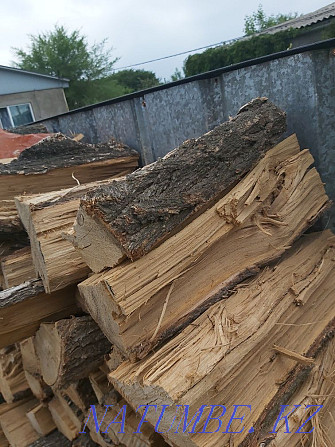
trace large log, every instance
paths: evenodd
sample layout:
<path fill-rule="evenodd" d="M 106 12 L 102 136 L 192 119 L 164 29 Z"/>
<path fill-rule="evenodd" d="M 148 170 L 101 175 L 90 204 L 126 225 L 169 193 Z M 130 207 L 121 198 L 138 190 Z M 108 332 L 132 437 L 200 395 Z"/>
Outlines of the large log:
<path fill-rule="evenodd" d="M 261 271 L 257 277 L 241 286 L 231 297 L 215 304 L 176 337 L 155 353 L 136 365 L 126 362 L 109 375 L 113 385 L 134 408 L 148 402 L 157 404 L 157 411 L 148 412 L 147 420 L 155 425 L 163 405 L 170 405 L 160 423 L 159 429 L 167 439 L 179 446 L 204 446 L 208 447 L 222 445 L 252 447 L 262 445 L 271 430 L 280 411 L 280 405 L 285 403 L 306 378 L 313 367 L 315 358 L 335 334 L 335 307 L 334 303 L 335 283 L 335 239 L 329 230 L 323 233 L 307 236 L 294 245 L 279 263 L 275 263 Z M 189 405 L 189 421 L 202 404 L 207 406 L 193 434 L 191 427 L 185 431 L 178 425 L 184 409 L 175 405 Z M 224 405 L 226 409 L 221 430 L 217 420 L 211 420 L 204 431 L 204 423 L 209 414 L 209 405 Z M 234 408 L 238 404 L 250 405 L 252 409 L 240 409 L 240 413 L 245 415 L 243 421 L 234 421 L 231 428 L 226 429 Z M 177 413 L 173 429 L 167 431 Z M 223 409 L 219 407 L 216 414 L 220 415 Z M 242 432 L 231 435 L 231 431 Z"/>
<path fill-rule="evenodd" d="M 98 326 L 90 316 L 83 316 L 74 318 L 61 320 L 54 323 L 43 323 L 37 332 L 34 340 L 36 352 L 40 360 L 41 370 L 44 381 L 55 389 L 61 388 L 75 382 L 85 377 L 103 363 L 104 357 L 111 349 L 110 343 L 103 334 Z"/>
<path fill-rule="evenodd" d="M 236 117 L 226 122 L 199 138 L 186 141 L 179 147 L 158 161 L 143 168 L 128 176 L 122 182 L 112 182 L 91 192 L 82 200 L 75 227 L 74 243 L 80 250 L 85 261 L 93 271 L 97 272 L 107 267 L 113 267 L 126 255 L 133 260 L 138 259 L 179 229 L 230 189 L 257 163 L 267 150 L 274 146 L 285 129 L 285 114 L 265 98 L 257 98 L 241 108 Z M 107 244 L 109 248 L 101 253 L 96 249 Z"/>
<path fill-rule="evenodd" d="M 25 150 L 17 158 L 6 164 L 0 164 L 0 232 L 23 230 L 13 206 L 14 197 L 23 194 L 34 194 L 68 188 L 76 185 L 78 180 L 81 184 L 112 177 L 118 175 L 131 172 L 138 166 L 138 153 L 125 145 L 113 141 L 103 144 L 94 145 L 79 143 L 58 133 L 47 138 Z"/>
<path fill-rule="evenodd" d="M 0 329 L 0 348 L 7 346 L 22 340 L 35 334 L 41 322 L 48 321 L 56 321 L 79 312 L 75 300 L 75 286 L 70 286 L 63 290 L 54 292 L 50 295 L 45 293 L 43 285 L 40 280 L 32 280 L 15 287 L 0 292 L 0 318 L 1 322 Z"/>
<path fill-rule="evenodd" d="M 10 288 L 21 284 L 32 279 L 37 278 L 34 267 L 30 247 L 26 247 L 16 251 L 10 255 L 6 257 L 1 260 L 1 267 L 2 273 L 4 280 L 4 288 Z"/>
<path fill-rule="evenodd" d="M 37 275 L 42 279 L 46 292 L 50 293 L 86 278 L 90 271 L 80 255 L 69 241 L 63 239 L 62 234 L 72 228 L 79 207 L 80 197 L 93 188 L 107 182 L 101 181 L 77 186 L 63 190 L 34 195 L 24 195 L 15 198 L 16 207 L 21 220 L 29 236 L 32 256 Z"/>
<path fill-rule="evenodd" d="M 282 143 L 263 159 L 256 168 L 235 187 L 232 192 L 178 233 L 144 257 L 132 263 L 128 262 L 100 274 L 93 275 L 78 286 L 84 307 L 98 323 L 109 340 L 131 359 L 142 358 L 153 348 L 187 325 L 212 304 L 230 293 L 233 286 L 246 277 L 256 273 L 258 268 L 279 257 L 305 229 L 309 227 L 329 203 L 321 180 L 315 169 L 307 170 L 314 160 L 307 150 L 296 153 L 297 147 Z M 284 149 L 293 150 L 294 155 L 282 158 L 287 153 Z"/>

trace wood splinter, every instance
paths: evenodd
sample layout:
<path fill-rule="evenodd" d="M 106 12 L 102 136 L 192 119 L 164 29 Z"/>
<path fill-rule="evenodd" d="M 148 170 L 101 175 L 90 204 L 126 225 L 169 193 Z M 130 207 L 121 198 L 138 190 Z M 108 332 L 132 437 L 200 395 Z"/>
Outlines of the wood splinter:
<path fill-rule="evenodd" d="M 315 359 L 307 357 L 298 353 L 276 345 L 274 345 L 273 348 L 276 352 L 285 356 L 291 359 L 303 364 L 310 365 L 315 363 Z"/>

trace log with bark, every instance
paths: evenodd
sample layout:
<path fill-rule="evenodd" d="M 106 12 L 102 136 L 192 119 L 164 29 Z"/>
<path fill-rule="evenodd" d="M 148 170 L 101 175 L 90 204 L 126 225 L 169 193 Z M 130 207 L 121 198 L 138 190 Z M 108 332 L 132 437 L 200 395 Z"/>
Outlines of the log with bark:
<path fill-rule="evenodd" d="M 268 149 L 274 146 L 285 129 L 285 114 L 265 98 L 257 98 L 240 109 L 237 116 L 197 139 L 187 141 L 163 158 L 133 173 L 120 182 L 112 182 L 89 193 L 81 202 L 72 238 L 74 244 L 80 251 L 85 261 L 93 271 L 97 272 L 107 267 L 114 267 L 125 255 L 133 260 L 138 259 L 182 227 L 212 203 L 227 192 L 248 172 L 252 169 Z M 108 247 L 100 253 L 102 245 Z"/>
<path fill-rule="evenodd" d="M 28 446 L 29 447 L 70 447 L 72 446 L 71 441 L 70 441 L 62 434 L 58 431 L 54 431 L 54 432 L 47 436 L 39 438 L 39 439 Z"/>
<path fill-rule="evenodd" d="M 15 287 L 0 292 L 0 318 L 1 322 L 0 329 L 0 348 L 7 346 L 22 340 L 35 334 L 41 322 L 46 321 L 52 322 L 79 313 L 75 300 L 75 286 L 70 286 L 60 291 L 57 291 L 49 295 L 45 293 L 43 285 L 40 280 L 32 280 Z"/>
<path fill-rule="evenodd" d="M 118 391 L 135 407 L 146 402 L 157 404 L 159 410 L 148 412 L 147 419 L 155 426 L 163 405 L 169 405 L 160 421 L 159 429 L 167 439 L 179 446 L 205 446 L 229 445 L 233 447 L 255 447 L 267 442 L 269 434 L 280 411 L 280 405 L 285 404 L 307 378 L 315 363 L 316 356 L 323 351 L 335 334 L 335 238 L 329 230 L 319 234 L 311 234 L 301 239 L 284 256 L 280 263 L 274 263 L 260 272 L 257 277 L 240 286 L 230 297 L 215 304 L 176 337 L 155 353 L 136 365 L 126 362 L 108 376 Z M 189 420 L 201 406 L 206 405 L 193 432 L 195 417 L 188 431 L 177 425 L 182 419 L 185 408 L 175 405 L 189 405 Z M 232 412 L 236 404 L 248 404 L 252 408 L 239 408 L 239 415 L 243 420 L 235 421 L 228 427 Z M 222 415 L 221 420 L 209 420 L 206 428 L 203 424 L 209 415 L 210 405 L 217 405 L 215 416 Z M 230 432 L 240 432 L 231 436 Z"/>
<path fill-rule="evenodd" d="M 269 152 L 250 174 L 243 179 L 232 191 L 181 231 L 144 257 L 132 263 L 128 262 L 100 274 L 93 275 L 78 286 L 83 306 L 97 322 L 109 340 L 131 359 L 142 358 L 153 348 L 183 328 L 216 301 L 229 294 L 234 285 L 250 275 L 255 274 L 260 267 L 279 257 L 305 229 L 309 227 L 329 204 L 321 179 L 315 169 L 308 169 L 314 160 L 308 150 L 300 151 L 295 139 L 289 138 Z"/>
<path fill-rule="evenodd" d="M 21 220 L 29 236 L 33 261 L 37 274 L 42 280 L 47 294 L 84 279 L 90 271 L 80 255 L 70 242 L 62 237 L 62 234 L 72 228 L 78 209 L 81 196 L 91 189 L 106 182 L 100 181 L 42 194 L 20 196 L 15 199 L 17 210 Z"/>
<path fill-rule="evenodd" d="M 36 352 L 39 358 L 40 362 L 42 377 L 46 383 L 56 389 L 62 388 L 75 382 L 82 378 L 87 377 L 89 373 L 95 370 L 104 360 L 104 356 L 110 351 L 111 347 L 110 343 L 103 334 L 98 326 L 90 316 L 83 316 L 79 317 L 60 320 L 54 323 L 43 323 L 37 332 L 34 340 Z"/>
<path fill-rule="evenodd" d="M 4 288 L 10 288 L 21 284 L 32 279 L 36 279 L 37 277 L 34 267 L 30 247 L 26 247 L 16 251 L 10 255 L 2 258 L 1 263 L 1 267 L 2 273 L 4 280 Z"/>
<path fill-rule="evenodd" d="M 93 145 L 77 142 L 60 134 L 56 134 L 46 138 L 22 152 L 19 157 L 6 164 L 0 164 L 0 212 L 0 232 L 21 230 L 22 228 L 16 214 L 13 210 L 13 200 L 15 196 L 25 194 L 33 194 L 57 190 L 75 186 L 77 182 L 86 183 L 132 172 L 138 165 L 138 153 L 127 146 L 113 140 L 104 144 Z"/>

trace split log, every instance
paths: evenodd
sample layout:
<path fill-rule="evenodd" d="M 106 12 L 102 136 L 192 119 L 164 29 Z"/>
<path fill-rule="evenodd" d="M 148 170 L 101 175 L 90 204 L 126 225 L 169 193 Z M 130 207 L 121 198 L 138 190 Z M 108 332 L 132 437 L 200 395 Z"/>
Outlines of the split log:
<path fill-rule="evenodd" d="M 325 348 L 335 332 L 335 308 L 334 304 L 335 282 L 335 238 L 329 231 L 304 237 L 285 254 L 281 262 L 266 268 L 254 279 L 239 287 L 231 297 L 215 304 L 176 337 L 154 354 L 136 365 L 126 362 L 109 375 L 113 384 L 132 406 L 136 407 L 144 402 L 155 402 L 160 410 L 162 405 L 170 405 L 161 421 L 159 428 L 167 439 L 179 446 L 205 446 L 229 445 L 233 447 L 254 447 L 260 445 L 273 427 L 281 405 L 286 403 L 313 368 L 312 363 L 300 360 L 313 359 Z M 189 405 L 189 415 L 193 414 L 203 405 L 207 406 L 193 435 L 175 426 L 167 432 L 177 413 L 176 423 L 181 420 L 182 407 L 176 410 L 176 405 Z M 240 411 L 246 415 L 242 423 L 246 430 L 232 436 L 226 431 L 240 431 L 243 426 L 235 421 L 230 430 L 225 430 L 235 404 L 250 404 L 253 411 Z M 227 411 L 223 418 L 222 430 L 218 429 L 218 421 L 209 421 L 207 432 L 218 432 L 210 434 L 204 432 L 204 422 L 208 415 L 209 405 L 225 405 Z M 157 423 L 159 412 L 153 412 L 146 417 L 153 425 Z M 274 345 L 282 347 L 291 354 L 287 356 L 275 350 Z"/>
<path fill-rule="evenodd" d="M 41 194 L 16 197 L 15 201 L 19 216 L 29 236 L 33 261 L 38 276 L 42 279 L 46 292 L 50 293 L 86 278 L 90 271 L 80 255 L 70 242 L 62 237 L 62 233 L 71 229 L 75 220 L 79 205 L 81 196 L 91 189 L 106 182 L 100 181 L 52 192 Z"/>
<path fill-rule="evenodd" d="M 7 411 L 0 415 L 0 424 L 5 435 L 11 447 L 27 447 L 41 437 L 34 429 L 25 414 L 32 409 L 38 402 L 34 400 L 24 401 L 17 406 Z"/>
<path fill-rule="evenodd" d="M 46 436 L 56 429 L 56 426 L 53 420 L 50 412 L 48 408 L 42 404 L 38 404 L 38 405 L 29 411 L 26 414 L 32 426 L 36 431 L 36 432 L 42 436 Z"/>
<path fill-rule="evenodd" d="M 97 399 L 100 405 L 106 405 L 107 401 L 111 404 L 116 403 L 119 399 L 119 395 L 109 382 L 107 378 L 107 374 L 100 369 L 99 369 L 89 374 L 89 379 L 94 392 Z"/>
<path fill-rule="evenodd" d="M 70 447 L 72 446 L 71 441 L 70 441 L 62 434 L 58 431 L 54 431 L 54 432 L 47 436 L 39 438 L 39 439 L 28 446 L 29 447 Z"/>
<path fill-rule="evenodd" d="M 30 247 L 25 247 L 2 259 L 1 262 L 1 268 L 4 281 L 5 288 L 17 286 L 29 280 L 37 278 L 34 267 Z"/>
<path fill-rule="evenodd" d="M 307 170 L 314 160 L 307 149 L 299 152 L 296 144 L 290 138 L 270 151 L 252 172 L 247 176 L 225 197 L 181 231 L 144 257 L 132 263 L 128 262 L 100 274 L 93 275 L 78 286 L 84 306 L 99 325 L 109 340 L 131 359 L 142 358 L 153 348 L 183 328 L 215 302 L 228 295 L 237 283 L 257 272 L 258 268 L 281 256 L 297 237 L 308 228 L 329 204 L 322 182 L 315 168 Z M 294 154 L 286 157 L 288 151 Z"/>
<path fill-rule="evenodd" d="M 10 403 L 22 399 L 31 395 L 30 387 L 26 380 L 24 371 L 23 369 L 21 353 L 19 347 L 15 345 L 12 345 L 0 350 L 0 391 L 7 403 Z"/>
<path fill-rule="evenodd" d="M 82 423 L 82 417 L 78 417 L 71 409 L 68 405 L 63 397 L 59 395 L 55 395 L 51 401 L 49 402 L 48 407 L 52 415 L 54 421 L 58 429 L 68 440 L 72 441 L 78 436 L 81 429 Z"/>
<path fill-rule="evenodd" d="M 54 323 L 44 323 L 37 332 L 35 338 L 35 349 L 40 361 L 42 375 L 45 382 L 55 389 L 61 388 L 87 376 L 92 371 L 98 367 L 104 360 L 104 355 L 110 351 L 110 344 L 103 334 L 98 326 L 89 315 L 80 317 L 61 320 Z"/>
<path fill-rule="evenodd" d="M 77 439 L 74 440 L 71 445 L 73 447 L 99 447 L 99 444 L 98 444 L 92 440 L 91 436 L 88 434 L 80 434 Z"/>
<path fill-rule="evenodd" d="M 0 348 L 7 346 L 20 341 L 35 334 L 41 322 L 46 321 L 54 321 L 78 313 L 78 309 L 75 303 L 75 287 L 71 286 L 60 291 L 57 291 L 49 295 L 44 292 L 44 288 L 42 282 L 38 280 L 33 280 L 7 290 L 0 292 L 0 318 L 1 322 L 0 329 Z"/>
<path fill-rule="evenodd" d="M 84 379 L 80 379 L 79 381 L 68 386 L 60 390 L 56 391 L 56 393 L 62 396 L 67 400 L 75 405 L 79 409 L 84 413 L 85 413 L 90 406 L 95 404 L 98 402 L 93 388 L 89 379 L 85 377 Z"/>
<path fill-rule="evenodd" d="M 81 183 L 88 183 L 93 181 L 106 179 L 118 175 L 131 172 L 137 167 L 139 154 L 125 145 L 113 141 L 104 144 L 92 145 L 74 141 L 60 134 L 56 134 L 46 138 L 22 152 L 17 158 L 6 164 L 0 164 L 0 211 L 5 205 L 4 214 L 0 214 L 0 232 L 18 230 L 22 229 L 15 214 L 6 215 L 6 210 L 14 208 L 9 206 L 10 201 L 14 206 L 13 198 L 24 193 L 34 194 L 68 188 L 76 185 L 76 179 Z"/>
<path fill-rule="evenodd" d="M 252 169 L 268 149 L 274 146 L 285 129 L 285 114 L 265 98 L 257 98 L 241 108 L 236 117 L 224 123 L 196 140 L 189 140 L 163 158 L 129 175 L 120 182 L 113 182 L 90 192 L 82 201 L 75 225 L 74 244 L 80 251 L 86 263 L 95 272 L 116 265 L 125 255 L 134 260 L 139 258 L 177 231 L 216 200 L 225 194 L 248 172 Z M 101 252 L 103 246 L 108 247 Z"/>
<path fill-rule="evenodd" d="M 39 360 L 36 354 L 34 343 L 34 336 L 24 340 L 20 344 L 20 351 L 21 351 L 23 367 L 26 379 L 31 390 L 34 395 L 38 400 L 43 401 L 51 397 L 52 393 L 51 389 L 42 379 Z"/>
<path fill-rule="evenodd" d="M 296 404 L 301 406 L 289 416 L 289 434 L 287 431 L 283 420 L 278 425 L 278 432 L 269 436 L 269 440 L 273 436 L 273 440 L 269 443 L 269 447 L 279 447 L 284 444 L 287 447 L 299 447 L 304 446 L 308 447 L 317 446 L 322 446 L 333 447 L 335 438 L 335 385 L 334 381 L 335 361 L 335 341 L 333 338 L 327 347 L 317 355 L 313 369 L 309 377 L 296 392 L 287 403 L 292 410 Z M 298 435 L 296 432 L 299 428 L 317 408 L 315 405 L 323 405 L 322 409 L 313 418 L 301 431 L 312 432 L 308 434 L 302 434 Z M 308 411 L 307 405 L 314 405 Z"/>

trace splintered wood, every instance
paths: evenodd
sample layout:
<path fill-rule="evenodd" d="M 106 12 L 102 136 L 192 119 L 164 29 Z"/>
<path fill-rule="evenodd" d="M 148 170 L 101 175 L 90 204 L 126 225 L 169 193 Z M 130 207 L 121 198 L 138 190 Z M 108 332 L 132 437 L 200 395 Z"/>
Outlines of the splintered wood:
<path fill-rule="evenodd" d="M 199 138 L 186 141 L 163 158 L 134 172 L 139 155 L 123 144 L 112 141 L 104 145 L 88 145 L 56 133 L 24 151 L 15 159 L 0 164 L 0 323 L 0 447 L 167 447 L 335 447 L 334 379 L 335 357 L 335 237 L 330 230 L 304 234 L 330 205 L 309 149 L 301 149 L 295 134 L 280 140 L 285 130 L 285 113 L 265 98 L 257 98 L 241 108 L 237 115 Z"/>
<path fill-rule="evenodd" d="M 315 219 L 327 205 L 328 201 L 321 179 L 315 169 L 307 170 L 314 161 L 308 150 L 300 151 L 294 135 L 269 151 L 253 171 L 247 176 L 227 195 L 177 234 L 166 241 L 146 256 L 133 263 L 127 262 L 104 273 L 92 276 L 79 285 L 84 304 L 111 342 L 119 347 L 129 358 L 143 357 L 154 347 L 192 321 L 210 305 L 226 296 L 237 283 L 256 272 L 258 268 L 279 257 L 292 243 Z"/>

